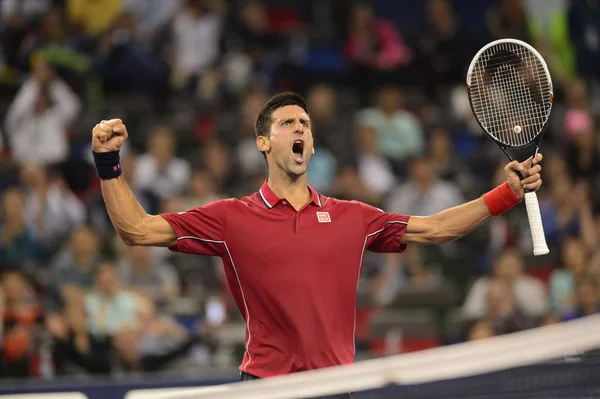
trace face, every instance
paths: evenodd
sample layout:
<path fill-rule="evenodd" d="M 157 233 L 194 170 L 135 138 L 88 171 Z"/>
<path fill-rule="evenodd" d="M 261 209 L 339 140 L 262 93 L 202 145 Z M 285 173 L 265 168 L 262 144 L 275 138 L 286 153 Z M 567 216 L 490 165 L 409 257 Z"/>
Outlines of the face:
<path fill-rule="evenodd" d="M 128 251 L 129 257 L 133 265 L 136 270 L 145 270 L 149 268 L 152 254 L 150 247 L 140 246 L 132 246 L 128 247 Z"/>
<path fill-rule="evenodd" d="M 72 252 L 77 256 L 93 256 L 97 252 L 98 248 L 98 241 L 97 237 L 93 231 L 86 227 L 82 226 L 73 232 L 71 238 L 71 244 Z"/>
<path fill-rule="evenodd" d="M 114 294 L 118 287 L 118 278 L 115 269 L 110 265 L 103 265 L 98 271 L 96 278 L 96 284 L 98 289 L 105 294 L 109 295 Z"/>
<path fill-rule="evenodd" d="M 260 150 L 267 154 L 267 159 L 271 172 L 281 171 L 291 177 L 296 178 L 306 174 L 307 169 L 312 153 L 314 146 L 310 120 L 306 112 L 299 106 L 291 105 L 282 107 L 274 111 L 272 115 L 272 123 L 269 137 L 259 136 L 257 139 L 257 145 Z"/>
<path fill-rule="evenodd" d="M 21 219 L 23 218 L 24 210 L 25 205 L 23 196 L 18 191 L 14 190 L 8 190 L 4 195 L 2 203 L 2 214 L 3 218 L 7 221 L 14 221 L 20 218 Z"/>
<path fill-rule="evenodd" d="M 595 284 L 588 282 L 583 282 L 579 284 L 577 290 L 577 294 L 578 300 L 581 306 L 586 307 L 594 307 L 598 306 L 599 301 L 599 297 L 597 288 Z"/>
<path fill-rule="evenodd" d="M 523 263 L 521 258 L 515 253 L 511 251 L 507 251 L 499 259 L 494 268 L 495 275 L 501 278 L 508 280 L 514 280 L 519 277 L 522 273 L 523 267 Z"/>
<path fill-rule="evenodd" d="M 564 266 L 574 274 L 578 275 L 582 274 L 585 270 L 587 265 L 588 256 L 588 252 L 586 246 L 581 240 L 577 239 L 568 239 L 563 245 L 563 262 Z"/>
<path fill-rule="evenodd" d="M 160 128 L 162 129 L 156 131 L 153 136 L 151 136 L 149 144 L 149 152 L 157 159 L 162 163 L 167 161 L 171 159 L 174 155 L 176 145 L 173 134 L 169 130 Z"/>

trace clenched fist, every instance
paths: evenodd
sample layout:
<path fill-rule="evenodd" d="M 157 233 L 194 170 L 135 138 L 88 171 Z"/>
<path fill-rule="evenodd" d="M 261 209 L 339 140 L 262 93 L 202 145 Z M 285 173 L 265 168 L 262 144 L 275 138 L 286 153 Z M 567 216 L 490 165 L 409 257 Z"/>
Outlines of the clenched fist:
<path fill-rule="evenodd" d="M 112 119 L 107 121 L 103 120 L 94 127 L 92 131 L 92 147 L 94 152 L 99 153 L 118 151 L 121 147 L 128 136 L 127 129 L 126 127 L 120 119 Z"/>

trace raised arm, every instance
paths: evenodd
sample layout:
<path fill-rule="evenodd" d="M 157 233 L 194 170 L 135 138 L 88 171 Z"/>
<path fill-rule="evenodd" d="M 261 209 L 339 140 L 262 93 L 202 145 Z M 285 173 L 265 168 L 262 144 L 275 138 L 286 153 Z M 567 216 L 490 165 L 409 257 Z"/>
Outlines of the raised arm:
<path fill-rule="evenodd" d="M 451 208 L 430 216 L 422 217 L 413 216 L 409 220 L 406 231 L 402 238 L 402 243 L 439 244 L 454 240 L 467 235 L 489 219 L 502 213 L 518 203 L 523 199 L 526 189 L 536 190 L 541 186 L 542 182 L 540 175 L 541 169 L 539 163 L 542 159 L 542 155 L 538 153 L 535 159 L 530 159 L 522 163 L 514 161 L 508 164 L 505 168 L 507 182 L 476 200 Z M 517 172 L 520 172 L 524 179 L 522 181 Z"/>
<path fill-rule="evenodd" d="M 119 118 L 107 121 L 102 121 L 94 127 L 92 134 L 92 143 L 98 176 L 101 178 L 101 188 L 107 210 L 113 225 L 125 244 L 130 245 L 159 246 L 167 246 L 172 247 L 176 245 L 176 233 L 169 223 L 160 216 L 148 215 L 138 202 L 121 173 L 118 152 L 128 135 L 126 127 Z"/>

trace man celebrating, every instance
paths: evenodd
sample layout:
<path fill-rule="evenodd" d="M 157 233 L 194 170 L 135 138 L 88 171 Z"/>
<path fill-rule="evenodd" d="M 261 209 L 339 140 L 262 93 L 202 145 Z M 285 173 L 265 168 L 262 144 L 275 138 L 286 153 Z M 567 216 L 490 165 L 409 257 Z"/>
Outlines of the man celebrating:
<path fill-rule="evenodd" d="M 138 203 L 121 174 L 118 151 L 128 135 L 125 125 L 118 119 L 103 121 L 94 127 L 92 140 L 96 166 L 108 212 L 117 232 L 127 245 L 167 246 L 173 251 L 222 257 L 230 290 L 246 322 L 245 353 L 240 368 L 242 379 L 261 378 L 354 362 L 355 303 L 357 287 L 364 251 L 385 252 L 402 252 L 408 243 L 439 244 L 464 236 L 486 221 L 518 204 L 524 196 L 524 190 L 540 188 L 541 154 L 525 163 L 512 162 L 505 167 L 507 182 L 478 199 L 427 217 L 413 217 L 389 213 L 357 201 L 345 201 L 323 196 L 307 185 L 307 167 L 314 150 L 310 119 L 304 99 L 295 93 L 282 93 L 271 98 L 258 116 L 256 123 L 256 145 L 265 156 L 270 174 L 258 192 L 244 198 L 222 200 L 178 214 L 148 215 Z"/>

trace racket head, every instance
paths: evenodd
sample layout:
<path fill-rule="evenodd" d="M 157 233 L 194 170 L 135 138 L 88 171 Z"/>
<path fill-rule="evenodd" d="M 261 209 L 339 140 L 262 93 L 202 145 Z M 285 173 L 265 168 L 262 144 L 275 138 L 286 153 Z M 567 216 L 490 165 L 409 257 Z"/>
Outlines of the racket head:
<path fill-rule="evenodd" d="M 485 133 L 503 149 L 530 147 L 536 142 L 536 151 L 542 136 L 547 126 L 552 108 L 554 97 L 552 80 L 546 62 L 538 51 L 527 43 L 516 39 L 501 39 L 492 42 L 480 49 L 471 62 L 467 74 L 466 82 L 472 111 L 478 123 Z"/>

